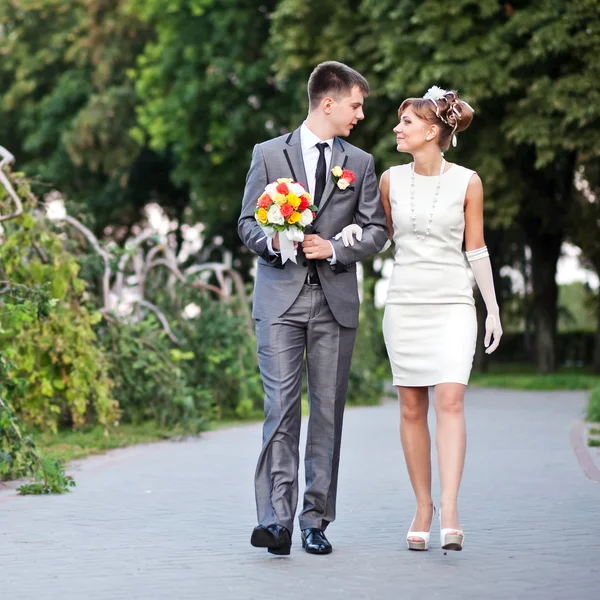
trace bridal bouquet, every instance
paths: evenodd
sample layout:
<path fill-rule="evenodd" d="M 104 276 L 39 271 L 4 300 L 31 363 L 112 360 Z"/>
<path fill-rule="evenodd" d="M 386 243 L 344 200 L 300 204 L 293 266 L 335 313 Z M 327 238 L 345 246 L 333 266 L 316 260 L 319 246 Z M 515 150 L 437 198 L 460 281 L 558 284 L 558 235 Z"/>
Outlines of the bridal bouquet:
<path fill-rule="evenodd" d="M 317 207 L 313 205 L 311 197 L 302 184 L 287 178 L 281 178 L 276 181 L 267 185 L 263 193 L 258 199 L 255 211 L 255 217 L 268 237 L 272 238 L 279 232 L 279 239 L 282 263 L 290 260 L 296 264 L 295 250 L 293 243 L 304 241 L 304 229 L 312 223 L 316 215 Z"/>

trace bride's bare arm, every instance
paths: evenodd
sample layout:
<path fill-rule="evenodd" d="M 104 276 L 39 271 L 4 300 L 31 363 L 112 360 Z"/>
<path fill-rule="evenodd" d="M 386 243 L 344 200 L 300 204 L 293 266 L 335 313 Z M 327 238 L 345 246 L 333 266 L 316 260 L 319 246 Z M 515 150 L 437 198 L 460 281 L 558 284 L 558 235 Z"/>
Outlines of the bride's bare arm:
<path fill-rule="evenodd" d="M 381 177 L 379 186 L 381 201 L 385 210 L 387 226 L 389 233 L 389 239 L 392 240 L 394 235 L 389 196 L 390 184 L 390 173 L 388 169 Z"/>

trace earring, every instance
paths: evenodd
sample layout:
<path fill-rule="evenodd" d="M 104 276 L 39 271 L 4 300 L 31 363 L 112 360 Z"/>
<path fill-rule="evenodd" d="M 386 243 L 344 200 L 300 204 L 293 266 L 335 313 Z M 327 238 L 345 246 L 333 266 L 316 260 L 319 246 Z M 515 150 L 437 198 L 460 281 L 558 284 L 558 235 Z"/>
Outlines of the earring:
<path fill-rule="evenodd" d="M 429 137 L 424 138 L 427 140 L 425 141 L 429 141 L 432 139 Z"/>

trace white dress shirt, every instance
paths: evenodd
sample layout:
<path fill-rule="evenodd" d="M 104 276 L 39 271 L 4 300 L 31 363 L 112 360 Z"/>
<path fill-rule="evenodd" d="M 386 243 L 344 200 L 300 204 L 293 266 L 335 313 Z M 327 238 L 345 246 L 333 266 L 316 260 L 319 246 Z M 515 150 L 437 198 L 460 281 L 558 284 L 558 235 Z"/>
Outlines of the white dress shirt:
<path fill-rule="evenodd" d="M 316 179 L 316 172 L 319 155 L 317 144 L 325 142 L 328 148 L 325 148 L 326 174 L 327 179 L 331 176 L 330 169 L 334 139 L 322 140 L 308 128 L 305 121 L 300 128 L 300 135 L 303 159 L 310 195 L 314 198 Z M 272 248 L 272 240 L 270 237 L 267 241 L 269 252 L 274 255 L 280 253 Z M 332 265 L 336 263 L 335 250 L 330 242 L 333 254 L 331 258 L 327 259 Z"/>
<path fill-rule="evenodd" d="M 326 177 L 328 178 L 330 174 L 330 167 L 332 155 L 333 138 L 326 140 L 322 140 L 309 129 L 304 121 L 300 129 L 302 152 L 306 175 L 310 194 L 314 199 L 316 180 L 316 172 L 319 155 L 317 144 L 326 142 L 327 146 L 324 151 L 326 164 Z"/>

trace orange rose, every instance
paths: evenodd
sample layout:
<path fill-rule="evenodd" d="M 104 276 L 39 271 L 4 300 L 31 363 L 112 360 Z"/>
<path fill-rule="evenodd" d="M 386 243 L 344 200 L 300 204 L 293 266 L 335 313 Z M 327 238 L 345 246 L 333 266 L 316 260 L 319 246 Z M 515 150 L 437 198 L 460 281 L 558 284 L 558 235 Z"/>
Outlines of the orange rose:
<path fill-rule="evenodd" d="M 279 183 L 276 187 L 277 192 L 284 195 L 287 195 L 289 192 L 288 185 L 287 187 L 286 183 Z"/>
<path fill-rule="evenodd" d="M 266 193 L 263 193 L 260 197 L 258 201 L 258 207 L 263 209 L 267 209 L 271 203 L 272 201 L 271 197 Z"/>
<path fill-rule="evenodd" d="M 281 204 L 280 210 L 283 217 L 287 219 L 294 212 L 294 208 L 291 204 L 287 203 L 286 203 L 282 205 Z"/>

